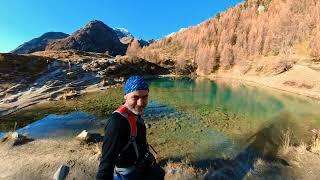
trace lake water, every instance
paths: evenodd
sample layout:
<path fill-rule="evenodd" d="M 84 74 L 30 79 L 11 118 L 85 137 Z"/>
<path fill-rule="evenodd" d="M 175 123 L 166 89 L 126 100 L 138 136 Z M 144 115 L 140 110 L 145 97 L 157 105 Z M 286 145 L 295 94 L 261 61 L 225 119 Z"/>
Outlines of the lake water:
<path fill-rule="evenodd" d="M 149 80 L 150 88 L 150 100 L 144 116 L 146 123 L 151 124 L 148 137 L 151 144 L 156 147 L 162 156 L 174 158 L 206 159 L 221 157 L 235 157 L 241 150 L 251 147 L 264 151 L 266 149 L 273 150 L 283 142 L 283 134 L 290 133 L 292 144 L 297 144 L 303 141 L 309 141 L 312 137 L 312 129 L 320 128 L 320 106 L 318 101 L 265 88 L 259 88 L 232 81 L 219 80 L 213 81 L 202 79 L 176 78 L 161 78 L 159 79 Z M 26 133 L 35 138 L 54 137 L 73 135 L 80 132 L 84 129 L 90 130 L 101 129 L 105 125 L 105 121 L 98 120 L 92 115 L 81 112 L 74 112 L 66 115 L 56 115 L 52 114 L 44 118 L 18 130 L 18 132 Z"/>
<path fill-rule="evenodd" d="M 268 152 L 277 151 L 284 140 L 284 135 L 289 134 L 292 144 L 298 144 L 302 142 L 309 142 L 313 136 L 311 130 L 320 128 L 320 105 L 318 101 L 291 94 L 281 92 L 267 88 L 259 88 L 233 81 L 218 80 L 214 81 L 203 79 L 175 78 L 163 78 L 150 81 L 150 98 L 158 103 L 174 109 L 180 113 L 177 117 L 147 118 L 150 121 L 165 121 L 165 125 L 159 123 L 158 128 L 165 127 L 163 131 L 159 130 L 158 136 L 162 140 L 153 139 L 154 143 L 162 150 L 171 149 L 176 152 L 176 156 L 187 156 L 192 159 L 205 159 L 224 156 L 231 157 L 235 156 L 244 149 L 251 147 L 259 151 Z M 178 144 L 175 149 L 174 144 Z M 160 147 L 165 145 L 165 149 Z"/>

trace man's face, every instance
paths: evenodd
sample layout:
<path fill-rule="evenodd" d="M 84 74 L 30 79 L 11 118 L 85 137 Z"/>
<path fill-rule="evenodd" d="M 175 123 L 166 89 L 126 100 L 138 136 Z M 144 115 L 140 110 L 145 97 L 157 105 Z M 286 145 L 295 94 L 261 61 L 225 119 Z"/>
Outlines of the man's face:
<path fill-rule="evenodd" d="M 144 108 L 147 106 L 148 102 L 148 91 L 146 90 L 138 90 L 127 94 L 124 96 L 125 100 L 125 104 L 129 109 L 131 111 L 135 114 L 138 115 L 143 115 L 144 111 Z"/>

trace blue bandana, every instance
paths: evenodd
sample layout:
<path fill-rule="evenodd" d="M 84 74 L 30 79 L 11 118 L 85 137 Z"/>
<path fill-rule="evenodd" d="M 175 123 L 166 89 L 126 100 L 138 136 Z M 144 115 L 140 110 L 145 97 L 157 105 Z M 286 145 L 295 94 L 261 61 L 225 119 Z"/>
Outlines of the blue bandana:
<path fill-rule="evenodd" d="M 150 91 L 149 90 L 148 84 L 147 84 L 142 76 L 132 76 L 128 79 L 127 79 L 124 89 L 124 95 L 125 95 L 131 92 L 139 90 L 146 90 Z"/>

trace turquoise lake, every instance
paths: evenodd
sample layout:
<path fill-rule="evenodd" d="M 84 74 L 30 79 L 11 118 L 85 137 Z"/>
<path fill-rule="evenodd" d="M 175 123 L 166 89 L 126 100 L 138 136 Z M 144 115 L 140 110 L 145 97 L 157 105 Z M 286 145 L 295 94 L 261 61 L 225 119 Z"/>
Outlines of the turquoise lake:
<path fill-rule="evenodd" d="M 148 130 L 151 144 L 162 152 L 162 156 L 174 158 L 207 159 L 221 157 L 233 157 L 248 147 L 252 147 L 260 151 L 268 151 L 277 149 L 283 141 L 283 134 L 290 133 L 292 145 L 310 141 L 313 135 L 311 131 L 320 127 L 320 106 L 319 101 L 267 88 L 256 87 L 229 80 L 220 80 L 212 81 L 204 79 L 176 78 L 159 78 L 148 80 L 150 87 L 150 97 L 149 104 L 145 111 L 144 120 L 152 126 Z M 75 135 L 84 129 L 101 132 L 108 118 L 101 120 L 92 115 L 82 112 L 72 112 L 65 115 L 57 115 L 53 114 L 19 129 L 20 133 L 26 133 L 35 138 L 41 138 L 67 136 Z"/>

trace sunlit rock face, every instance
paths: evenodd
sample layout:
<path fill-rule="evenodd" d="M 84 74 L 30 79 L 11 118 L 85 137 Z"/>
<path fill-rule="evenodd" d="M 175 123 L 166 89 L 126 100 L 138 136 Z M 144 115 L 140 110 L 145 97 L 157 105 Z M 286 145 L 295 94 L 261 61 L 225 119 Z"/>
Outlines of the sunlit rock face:
<path fill-rule="evenodd" d="M 11 53 L 18 54 L 26 54 L 45 50 L 46 46 L 51 42 L 56 40 L 65 38 L 69 36 L 70 35 L 60 32 L 48 32 L 38 37 L 33 39 L 21 45 L 12 51 L 11 52 Z"/>

